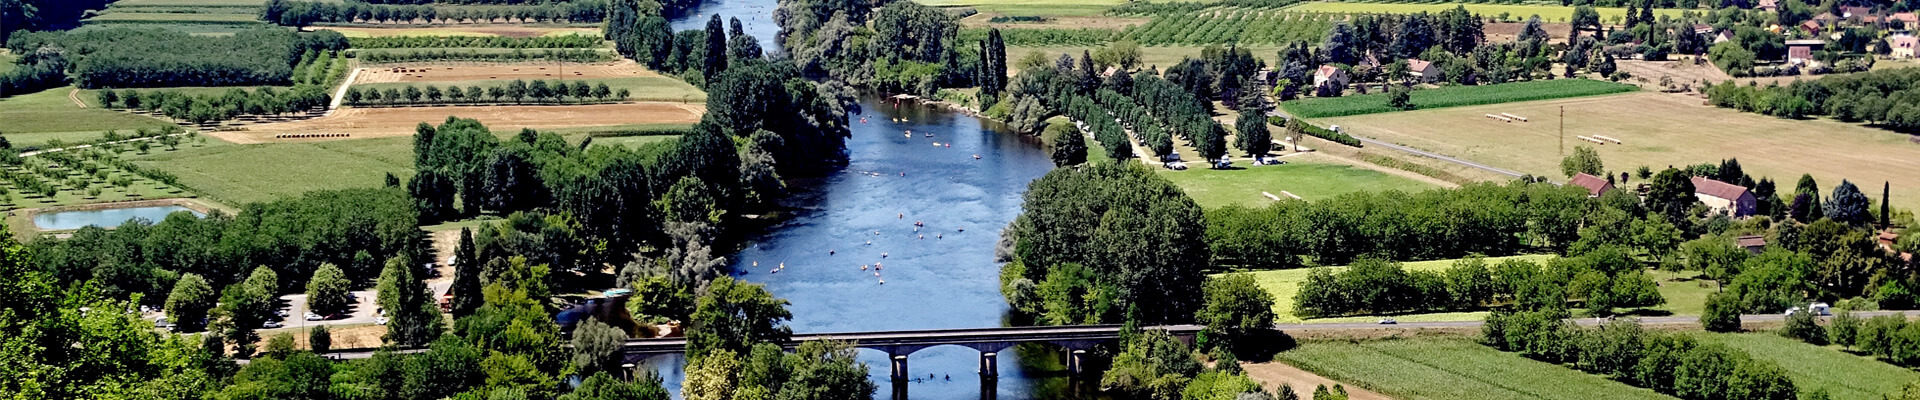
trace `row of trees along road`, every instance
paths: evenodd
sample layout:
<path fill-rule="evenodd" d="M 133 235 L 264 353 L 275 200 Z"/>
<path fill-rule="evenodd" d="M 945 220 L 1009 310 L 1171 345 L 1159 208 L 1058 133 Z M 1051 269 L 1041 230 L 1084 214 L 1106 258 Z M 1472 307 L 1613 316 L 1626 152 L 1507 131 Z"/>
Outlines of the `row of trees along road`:
<path fill-rule="evenodd" d="M 519 104 L 529 101 L 539 104 L 587 103 L 626 100 L 631 94 L 630 89 L 622 88 L 616 91 L 604 82 L 596 85 L 583 81 L 568 83 L 561 81 L 531 81 L 516 80 L 503 86 L 482 87 L 477 85 L 464 88 L 457 86 L 449 86 L 444 89 L 435 85 L 407 85 L 402 88 L 388 88 L 384 90 L 369 88 L 351 87 L 344 94 L 344 104 L 352 105 L 479 103 L 496 103 L 509 102 Z"/>
<path fill-rule="evenodd" d="M 476 7 L 439 7 L 427 5 L 399 5 L 373 4 L 357 1 L 338 2 L 294 0 L 269 0 L 261 7 L 260 16 L 263 21 L 285 26 L 304 27 L 319 23 L 369 23 L 410 24 L 419 21 L 429 24 L 438 22 L 449 23 L 490 23 L 504 20 L 508 22 L 595 23 L 605 20 L 608 10 L 606 2 L 599 0 L 573 0 L 536 5 Z"/>

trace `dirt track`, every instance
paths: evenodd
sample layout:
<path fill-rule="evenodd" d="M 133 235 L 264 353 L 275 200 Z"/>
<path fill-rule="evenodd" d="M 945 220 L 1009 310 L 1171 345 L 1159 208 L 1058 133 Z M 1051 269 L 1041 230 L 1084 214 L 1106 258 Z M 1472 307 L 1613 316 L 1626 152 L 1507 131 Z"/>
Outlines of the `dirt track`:
<path fill-rule="evenodd" d="M 543 129 L 653 123 L 695 123 L 705 113 L 704 105 L 658 102 L 636 102 L 617 104 L 558 106 L 466 106 L 375 108 L 343 108 L 328 116 L 298 121 L 253 125 L 242 131 L 209 132 L 205 133 L 230 142 L 242 144 L 277 142 L 316 141 L 404 136 L 413 135 L 415 127 L 422 122 L 438 124 L 450 116 L 479 119 L 493 131 L 511 131 L 523 128 Z M 318 134 L 348 134 L 345 138 L 277 139 L 273 135 L 285 133 Z"/>
<path fill-rule="evenodd" d="M 444 63 L 421 63 L 399 64 L 369 68 L 356 80 L 354 84 L 405 82 L 437 82 L 501 79 L 576 79 L 653 77 L 661 75 L 646 69 L 631 61 L 622 61 L 615 63 L 583 64 L 529 63 L 482 65 L 448 65 Z"/>
<path fill-rule="evenodd" d="M 1341 384 L 1352 400 L 1389 400 L 1389 397 L 1348 384 L 1344 384 L 1280 362 L 1242 364 L 1243 368 L 1253 380 L 1261 383 L 1262 387 L 1271 391 L 1276 390 L 1282 384 L 1288 384 L 1303 400 L 1311 400 L 1315 386 L 1324 385 L 1331 388 L 1336 384 Z"/>

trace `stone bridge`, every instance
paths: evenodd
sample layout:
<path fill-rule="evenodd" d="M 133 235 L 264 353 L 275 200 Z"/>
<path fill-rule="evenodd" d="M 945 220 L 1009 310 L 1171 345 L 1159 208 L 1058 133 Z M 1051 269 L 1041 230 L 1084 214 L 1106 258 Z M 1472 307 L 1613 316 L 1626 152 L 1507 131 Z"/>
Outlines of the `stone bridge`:
<path fill-rule="evenodd" d="M 987 378 L 998 377 L 997 353 L 1016 345 L 1026 343 L 1046 343 L 1066 349 L 1068 371 L 1075 374 L 1083 373 L 1085 353 L 1095 346 L 1117 340 L 1121 329 L 1120 325 L 1079 325 L 1068 326 L 1018 327 L 805 334 L 794 334 L 783 346 L 791 348 L 808 341 L 831 340 L 849 342 L 853 347 L 886 352 L 891 360 L 891 378 L 897 382 L 911 379 L 908 370 L 908 355 L 923 349 L 946 345 L 953 345 L 971 348 L 981 352 L 979 372 Z M 630 339 L 621 350 L 626 362 L 637 363 L 651 356 L 685 352 L 686 338 Z M 1164 331 L 1189 342 L 1203 327 L 1196 325 L 1175 325 L 1145 328 Z"/>

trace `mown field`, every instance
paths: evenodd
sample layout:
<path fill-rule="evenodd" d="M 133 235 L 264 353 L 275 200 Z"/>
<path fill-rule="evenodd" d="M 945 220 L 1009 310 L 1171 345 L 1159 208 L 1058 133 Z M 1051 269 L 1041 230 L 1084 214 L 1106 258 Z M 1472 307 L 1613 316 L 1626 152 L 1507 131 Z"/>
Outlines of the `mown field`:
<path fill-rule="evenodd" d="M 1277 360 L 1337 381 L 1347 382 L 1399 399 L 1419 400 L 1538 399 L 1673 399 L 1664 395 L 1556 365 L 1533 360 L 1480 345 L 1469 338 L 1423 338 L 1362 341 L 1306 341 L 1296 348 L 1277 354 Z"/>
<path fill-rule="evenodd" d="M 412 155 L 411 138 L 381 138 L 312 143 L 295 143 L 217 146 L 132 157 L 138 166 L 163 170 L 178 176 L 181 184 L 203 195 L 228 204 L 243 204 L 294 196 L 308 191 L 382 186 L 386 174 L 391 173 L 404 179 L 412 176 Z"/>
<path fill-rule="evenodd" d="M 1413 90 L 1410 95 L 1411 103 L 1418 109 L 1429 109 L 1587 96 L 1637 91 L 1637 86 L 1606 81 L 1583 79 L 1556 79 L 1473 86 L 1448 86 L 1432 89 Z M 1282 103 L 1281 107 L 1289 114 L 1307 118 L 1337 117 L 1403 111 L 1389 105 L 1387 93 L 1307 98 Z"/>
<path fill-rule="evenodd" d="M 1349 318 L 1325 318 L 1305 321 L 1293 315 L 1293 298 L 1308 275 L 1309 269 L 1295 269 L 1246 272 L 1239 273 L 1253 276 L 1258 284 L 1275 298 L 1274 310 L 1278 317 L 1278 322 L 1285 323 L 1314 322 L 1344 322 L 1369 321 L 1376 318 L 1361 317 Z M 1483 317 L 1484 313 L 1450 313 L 1424 314 L 1417 316 L 1396 316 L 1396 319 L 1412 322 L 1426 320 L 1477 320 Z M 1402 263 L 1403 268 L 1407 270 L 1440 271 L 1452 266 L 1456 260 L 1432 260 Z M 1486 260 L 1491 265 L 1507 259 L 1517 259 L 1541 262 L 1556 257 L 1551 255 L 1522 255 L 1505 257 L 1491 257 Z M 1330 267 L 1335 271 L 1345 270 L 1344 266 Z"/>
<path fill-rule="evenodd" d="M 654 135 L 652 136 L 599 137 L 593 138 L 592 143 L 593 146 L 619 146 L 631 149 L 654 143 L 677 140 L 679 135 Z"/>
<path fill-rule="evenodd" d="M 1911 135 L 1829 120 L 1788 120 L 1702 105 L 1697 98 L 1647 92 L 1627 94 L 1318 119 L 1313 123 L 1340 125 L 1354 135 L 1395 143 L 1525 173 L 1560 177 L 1561 143 L 1558 127 L 1560 110 L 1565 109 L 1566 151 L 1583 144 L 1595 147 L 1606 168 L 1616 173 L 1645 165 L 1657 169 L 1738 158 L 1747 173 L 1788 184 L 1809 173 L 1828 191 L 1843 179 L 1851 180 L 1877 199 L 1881 182 L 1907 183 L 1920 181 L 1920 145 L 1911 141 Z M 1892 205 L 1903 208 L 1920 208 L 1920 184 L 1892 185 Z M 1531 117 L 1533 122 L 1504 123 L 1486 118 L 1482 114 L 1503 112 Z M 1623 140 L 1623 144 L 1596 145 L 1578 140 L 1577 135 L 1601 135 Z"/>
<path fill-rule="evenodd" d="M 1443 3 L 1439 2 L 1422 4 L 1398 3 L 1336 2 L 1316 1 L 1302 3 L 1285 9 L 1289 11 L 1332 13 L 1378 13 L 1409 14 L 1423 12 L 1435 13 L 1460 6 L 1466 7 L 1470 12 L 1488 17 L 1496 17 L 1504 13 L 1514 18 L 1523 19 L 1537 14 L 1546 22 L 1565 22 L 1571 17 L 1574 7 L 1538 5 L 1496 4 L 1475 4 Z M 1625 16 L 1625 8 L 1595 7 L 1603 21 Z M 1655 9 L 1656 16 L 1680 17 L 1684 10 L 1677 9 Z"/>
<path fill-rule="evenodd" d="M 647 101 L 676 101 L 703 102 L 706 98 L 705 93 L 681 80 L 663 76 L 644 77 L 587 79 L 560 79 L 570 85 L 582 81 L 595 85 L 605 83 L 614 91 L 627 88 L 631 93 L 629 99 Z M 352 87 L 364 90 L 383 90 L 390 89 L 402 90 L 409 85 L 423 88 L 429 84 L 445 88 L 451 85 L 457 85 L 463 88 L 475 86 L 486 88 L 507 86 L 512 80 L 464 80 L 457 81 L 357 84 Z"/>
<path fill-rule="evenodd" d="M 1307 200 L 1322 200 L 1353 192 L 1397 190 L 1415 193 L 1437 187 L 1420 181 L 1336 162 L 1317 159 L 1311 155 L 1285 158 L 1287 164 L 1271 166 L 1250 166 L 1245 163 L 1238 165 L 1244 169 L 1217 170 L 1195 165 L 1187 171 L 1175 171 L 1157 168 L 1161 175 L 1172 181 L 1204 208 L 1215 208 L 1233 204 L 1255 207 L 1263 206 L 1274 201 L 1262 194 L 1263 190 L 1286 199 L 1285 191 Z"/>
<path fill-rule="evenodd" d="M 1835 400 L 1879 400 L 1884 395 L 1895 395 L 1907 383 L 1920 381 L 1920 373 L 1866 357 L 1850 354 L 1839 350 L 1838 346 L 1826 347 L 1815 346 L 1769 333 L 1714 334 L 1700 333 L 1696 335 L 1705 341 L 1723 344 L 1743 351 L 1756 358 L 1772 361 L 1786 369 L 1795 383 L 1803 391 L 1824 390 Z"/>
<path fill-rule="evenodd" d="M 53 139 L 71 142 L 99 138 L 104 131 L 117 130 L 129 132 L 139 128 L 158 129 L 168 123 L 149 117 L 96 108 L 79 108 L 67 96 L 72 87 L 61 87 L 34 93 L 14 96 L 0 99 L 0 131 L 15 146 L 40 146 Z"/>

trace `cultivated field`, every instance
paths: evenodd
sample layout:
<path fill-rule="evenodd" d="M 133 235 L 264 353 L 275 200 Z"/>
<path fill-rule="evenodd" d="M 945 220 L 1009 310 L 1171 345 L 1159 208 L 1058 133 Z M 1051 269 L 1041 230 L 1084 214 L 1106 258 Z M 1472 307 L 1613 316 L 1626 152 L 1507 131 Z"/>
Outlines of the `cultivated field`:
<path fill-rule="evenodd" d="M 1884 395 L 1895 395 L 1906 383 L 1920 381 L 1920 373 L 1876 360 L 1843 352 L 1836 347 L 1819 347 L 1770 333 L 1721 334 L 1701 333 L 1697 336 L 1706 341 L 1724 344 L 1743 351 L 1756 358 L 1773 361 L 1788 371 L 1796 385 L 1803 391 L 1824 390 L 1834 399 L 1849 400 L 1879 400 Z"/>
<path fill-rule="evenodd" d="M 1758 178 L 1770 177 L 1788 187 L 1803 173 L 1811 173 L 1827 191 L 1844 179 L 1852 180 L 1877 199 L 1880 182 L 1894 182 L 1892 198 L 1895 206 L 1920 209 L 1920 176 L 1920 144 L 1913 143 L 1912 136 L 1858 125 L 1825 120 L 1788 120 L 1701 105 L 1699 98 L 1645 92 L 1630 94 L 1414 111 L 1364 116 L 1316 119 L 1314 123 L 1341 125 L 1354 135 L 1392 142 L 1525 173 L 1558 177 L 1561 158 L 1558 113 L 1565 107 L 1566 149 L 1582 144 L 1593 146 L 1614 174 L 1644 165 L 1656 169 L 1739 158 L 1746 172 Z M 1575 135 L 1601 135 L 1623 140 L 1623 144 L 1595 145 L 1576 139 Z M 1504 123 L 1484 117 L 1489 113 L 1511 113 L 1532 118 L 1532 122 Z"/>
<path fill-rule="evenodd" d="M 1418 109 L 1427 109 L 1587 96 L 1635 91 L 1636 86 L 1605 81 L 1585 79 L 1557 79 L 1506 83 L 1493 85 L 1459 86 L 1448 86 L 1432 89 L 1413 90 L 1410 94 L 1410 101 Z M 1389 105 L 1387 93 L 1377 92 L 1372 94 L 1306 98 L 1282 103 L 1281 107 L 1289 114 L 1307 118 L 1332 117 L 1394 112 L 1402 111 Z"/>
<path fill-rule="evenodd" d="M 602 32 L 598 28 L 477 25 L 469 26 L 418 27 L 408 28 L 398 27 L 390 28 L 368 27 L 308 27 L 303 30 L 333 30 L 349 37 L 430 36 L 499 36 L 516 37 L 561 36 L 575 34 L 599 36 Z"/>
<path fill-rule="evenodd" d="M 1245 162 L 1238 164 L 1245 169 L 1216 170 L 1197 165 L 1187 171 L 1174 171 L 1157 168 L 1161 175 L 1172 181 L 1203 207 L 1214 208 L 1234 204 L 1255 207 L 1263 206 L 1274 201 L 1261 193 L 1268 192 L 1287 199 L 1282 190 L 1307 200 L 1322 200 L 1353 192 L 1396 190 L 1414 192 L 1436 188 L 1436 186 L 1416 180 L 1349 165 L 1311 154 L 1284 158 L 1289 164 L 1273 166 L 1247 166 Z"/>
<path fill-rule="evenodd" d="M 182 184 L 205 196 L 230 204 L 242 204 L 296 196 L 307 191 L 382 186 L 387 173 L 405 178 L 413 175 L 411 138 L 384 138 L 365 140 L 349 140 L 319 143 L 288 143 L 214 146 L 130 157 L 139 166 L 161 170 L 177 175 Z"/>
<path fill-rule="evenodd" d="M 921 4 L 938 7 L 970 7 L 983 12 L 995 12 L 1007 15 L 1040 16 L 1096 16 L 1101 14 L 1111 6 L 1126 3 L 1128 0 L 1064 0 L 1040 2 L 1021 0 L 915 0 Z"/>
<path fill-rule="evenodd" d="M 578 64 L 560 65 L 548 62 L 534 62 L 514 64 L 472 65 L 437 65 L 430 63 L 400 64 L 368 69 L 361 74 L 354 84 L 406 82 L 435 82 L 458 81 L 531 79 L 569 79 L 633 78 L 664 77 L 629 61 L 616 63 L 598 64 Z M 692 87 L 682 82 L 682 86 Z"/>
<path fill-rule="evenodd" d="M 213 132 L 208 134 L 231 142 L 243 144 L 294 141 L 320 141 L 340 139 L 274 139 L 275 134 L 292 134 L 340 133 L 349 134 L 351 139 L 408 136 L 413 135 L 415 126 L 422 122 L 437 123 L 451 116 L 479 119 L 494 131 L 516 131 L 522 128 L 540 129 L 659 123 L 696 123 L 704 112 L 704 105 L 655 102 L 637 103 L 557 106 L 489 106 L 362 108 L 342 108 L 328 116 L 306 120 L 249 126 L 246 131 Z"/>
<path fill-rule="evenodd" d="M 1538 14 L 1545 22 L 1565 22 L 1571 17 L 1574 7 L 1537 5 L 1508 5 L 1441 3 L 1419 4 L 1395 3 L 1359 3 L 1315 1 L 1302 3 L 1285 9 L 1291 11 L 1336 13 L 1380 13 L 1409 14 L 1423 12 L 1436 13 L 1463 5 L 1470 12 L 1489 17 L 1496 17 L 1504 13 L 1512 18 L 1524 19 Z M 1625 15 L 1625 8 L 1595 7 L 1604 23 Z M 1660 9 L 1655 11 L 1656 16 L 1680 17 L 1683 11 L 1678 9 Z"/>
<path fill-rule="evenodd" d="M 1495 399 L 1672 399 L 1647 389 L 1638 388 L 1601 377 L 1499 351 L 1476 343 L 1470 338 L 1421 338 L 1362 341 L 1306 341 L 1297 348 L 1277 354 L 1276 359 L 1331 379 L 1346 382 L 1396 398 L 1412 400 Z"/>
<path fill-rule="evenodd" d="M 99 138 L 104 131 L 118 130 L 128 133 L 139 128 L 156 129 L 166 125 L 164 121 L 144 116 L 95 108 L 81 108 L 68 97 L 71 87 L 61 87 L 34 93 L 0 98 L 0 131 L 15 146 L 40 146 L 54 139 L 70 142 Z"/>
<path fill-rule="evenodd" d="M 267 0 L 124 0 L 111 4 L 115 7 L 249 7 L 257 7 L 265 4 Z"/>
<path fill-rule="evenodd" d="M 1148 18 L 1122 17 L 1092 16 L 1052 17 L 1042 22 L 1010 22 L 994 23 L 990 21 L 995 17 L 1008 16 L 1002 13 L 994 12 L 992 13 L 981 13 L 965 18 L 960 21 L 964 27 L 987 27 L 1003 29 L 1080 29 L 1087 28 L 1110 29 L 1122 29 L 1134 26 L 1141 26 L 1153 21 Z"/>
<path fill-rule="evenodd" d="M 1281 362 L 1265 362 L 1263 363 L 1249 363 L 1242 366 L 1248 376 L 1257 382 L 1270 393 L 1276 393 L 1282 385 L 1286 385 L 1302 399 L 1313 400 L 1312 395 L 1314 388 L 1323 385 L 1330 388 L 1340 385 L 1347 394 L 1349 400 L 1390 400 L 1386 396 L 1343 382 L 1335 381 Z"/>
<path fill-rule="evenodd" d="M 1205 46 L 1142 46 L 1140 67 L 1155 66 L 1164 69 L 1179 62 L 1184 58 L 1199 58 Z M 1039 52 L 1053 60 L 1063 54 L 1070 54 L 1077 58 L 1085 51 L 1097 50 L 1100 46 L 1008 46 L 1007 51 L 1008 59 L 1017 60 L 1033 52 Z M 1264 61 L 1270 65 L 1276 62 L 1279 47 L 1265 46 L 1242 46 L 1250 51 L 1253 56 Z M 1009 63 L 1010 74 L 1018 74 L 1017 66 L 1011 60 Z"/>

